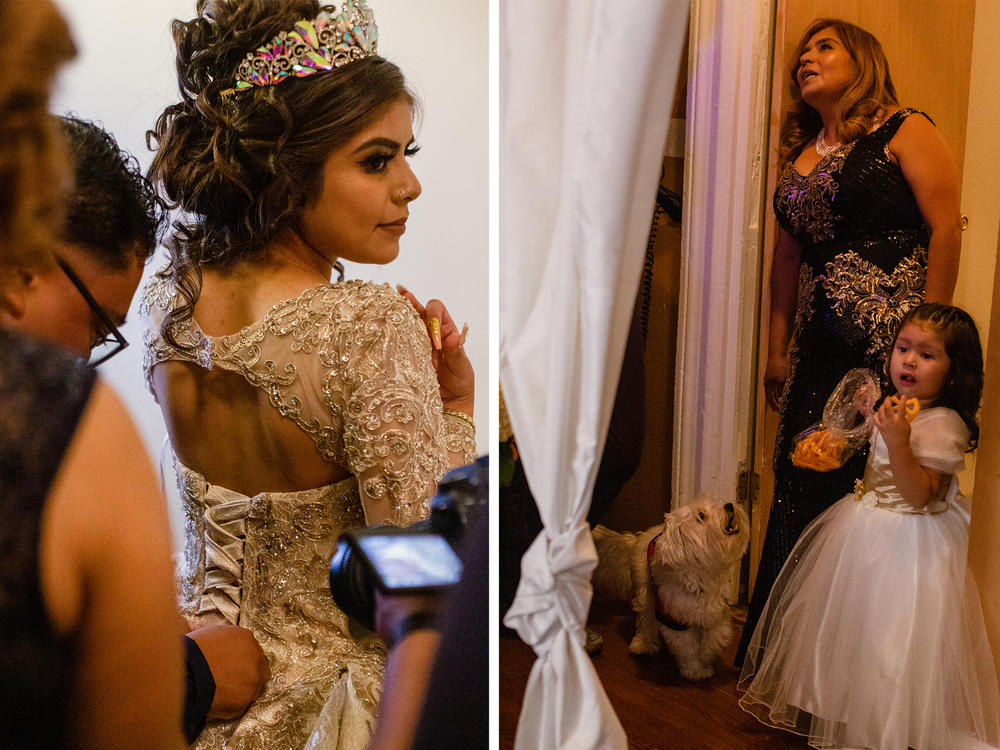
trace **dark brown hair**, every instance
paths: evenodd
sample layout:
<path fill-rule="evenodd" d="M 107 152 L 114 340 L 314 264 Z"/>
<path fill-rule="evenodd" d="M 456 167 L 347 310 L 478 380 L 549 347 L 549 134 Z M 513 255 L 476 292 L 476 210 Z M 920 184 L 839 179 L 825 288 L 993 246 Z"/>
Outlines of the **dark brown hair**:
<path fill-rule="evenodd" d="M 66 143 L 74 179 L 74 188 L 65 198 L 66 213 L 62 236 L 65 241 L 80 246 L 107 268 L 120 271 L 126 269 L 131 258 L 137 257 L 144 261 L 154 253 L 166 216 L 165 207 L 133 156 L 119 146 L 113 135 L 94 123 L 66 115 L 57 118 L 57 123 Z"/>
<path fill-rule="evenodd" d="M 905 324 L 912 322 L 930 327 L 943 342 L 950 364 L 941 392 L 934 405 L 951 408 L 959 414 L 972 434 L 966 450 L 971 451 L 978 445 L 979 428 L 976 416 L 979 409 L 984 383 L 984 360 L 978 328 L 969 314 L 960 308 L 938 303 L 925 303 L 908 311 L 902 319 L 896 332 L 896 338 Z M 893 347 L 886 361 L 886 373 L 888 381 L 891 352 L 895 347 L 895 337 Z"/>
<path fill-rule="evenodd" d="M 260 251 L 281 231 L 295 226 L 299 214 L 321 190 L 324 163 L 330 152 L 351 139 L 379 116 L 385 106 L 400 99 L 415 103 L 398 66 L 375 55 L 311 77 L 286 79 L 277 85 L 252 88 L 224 96 L 223 92 L 233 87 L 238 66 L 245 56 L 304 18 L 314 18 L 324 6 L 312 0 L 198 0 L 196 19 L 172 22 L 181 101 L 166 108 L 146 138 L 156 151 L 149 173 L 171 203 L 186 212 L 190 221 L 176 223 L 168 246 L 172 260 L 169 270 L 184 301 L 171 315 L 164 332 L 169 336 L 170 324 L 189 319 L 200 290 L 200 265 L 228 266 Z"/>
<path fill-rule="evenodd" d="M 779 168 L 796 157 L 806 143 L 816 136 L 823 123 L 818 113 L 802 97 L 798 80 L 799 60 L 810 39 L 825 28 L 834 29 L 851 57 L 855 73 L 854 80 L 840 98 L 837 112 L 840 141 L 846 144 L 867 133 L 879 117 L 884 115 L 886 108 L 899 105 L 890 74 L 888 63 L 880 43 L 872 34 L 853 24 L 839 19 L 821 18 L 812 22 L 802 36 L 794 51 L 789 70 L 791 104 L 782 122 L 779 147 Z"/>
<path fill-rule="evenodd" d="M 70 185 L 61 142 L 53 120 L 47 113 L 50 84 L 56 70 L 76 53 L 66 24 L 53 5 L 45 0 L 22 2 L 18 0 L 0 0 L 0 274 L 6 274 L 12 266 L 46 267 L 53 262 L 51 253 L 61 221 L 63 196 Z"/>

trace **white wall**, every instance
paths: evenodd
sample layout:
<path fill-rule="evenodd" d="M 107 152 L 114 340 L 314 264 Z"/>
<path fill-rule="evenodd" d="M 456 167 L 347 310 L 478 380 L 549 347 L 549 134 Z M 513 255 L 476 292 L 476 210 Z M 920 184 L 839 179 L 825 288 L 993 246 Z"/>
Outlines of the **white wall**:
<path fill-rule="evenodd" d="M 421 197 L 412 207 L 399 258 L 387 267 L 348 265 L 347 277 L 403 283 L 421 299 L 441 297 L 459 325 L 467 320 L 470 331 L 466 347 L 477 372 L 476 407 L 479 452 L 486 452 L 488 444 L 488 63 L 488 1 L 480 0 L 371 0 L 380 31 L 379 52 L 400 66 L 423 103 L 423 119 L 416 136 L 422 152 L 412 162 L 424 189 Z M 195 0 L 55 0 L 70 24 L 80 54 L 62 74 L 52 103 L 55 113 L 70 112 L 101 124 L 147 168 L 151 157 L 145 146 L 145 133 L 164 106 L 178 100 L 169 23 L 174 18 L 193 18 Z M 123 330 L 131 346 L 101 368 L 101 374 L 115 386 L 136 419 L 151 457 L 158 462 L 165 431 L 158 407 L 143 386 L 141 368 L 142 346 L 134 308 Z M 162 263 L 159 255 L 147 267 L 147 274 Z"/>

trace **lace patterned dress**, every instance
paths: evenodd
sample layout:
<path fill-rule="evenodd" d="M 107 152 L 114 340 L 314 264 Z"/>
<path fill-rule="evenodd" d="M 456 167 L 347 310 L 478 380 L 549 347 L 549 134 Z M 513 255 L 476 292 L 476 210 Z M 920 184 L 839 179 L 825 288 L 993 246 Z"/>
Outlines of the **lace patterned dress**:
<path fill-rule="evenodd" d="M 779 576 L 751 641 L 741 677 L 741 706 L 764 723 L 806 736 L 816 748 L 870 748 L 874 750 L 952 750 L 997 747 L 1000 742 L 1000 696 L 977 590 L 966 564 L 970 506 L 958 490 L 957 472 L 962 469 L 969 431 L 955 410 L 941 407 L 925 409 L 912 421 L 910 444 L 920 464 L 953 476 L 943 498 L 918 511 L 905 502 L 895 483 L 885 442 L 875 430 L 863 480 L 806 528 Z"/>
<path fill-rule="evenodd" d="M 923 301 L 929 238 L 917 202 L 899 166 L 889 158 L 888 144 L 906 117 L 923 115 L 909 108 L 893 113 L 879 128 L 820 160 L 807 175 L 798 174 L 791 160 L 785 167 L 774 196 L 774 211 L 781 227 L 802 245 L 797 304 L 789 356 L 789 373 L 781 403 L 773 464 L 775 479 L 774 497 L 746 625 L 737 654 L 737 663 L 741 663 L 751 633 L 776 577 L 805 526 L 847 492 L 864 470 L 866 451 L 860 451 L 838 470 L 820 473 L 791 465 L 792 437 L 821 419 L 823 406 L 843 375 L 852 368 L 865 367 L 882 374 L 885 356 L 902 315 Z"/>
<path fill-rule="evenodd" d="M 272 676 L 263 694 L 239 720 L 210 722 L 193 746 L 200 749 L 365 748 L 380 694 L 385 648 L 372 634 L 357 636 L 329 594 L 328 567 L 341 531 L 368 521 L 406 525 L 427 515 L 430 501 L 453 453 L 465 464 L 475 457 L 474 431 L 466 421 L 443 413 L 426 331 L 407 301 L 388 286 L 354 281 L 318 286 L 274 306 L 262 319 L 227 337 L 206 336 L 194 321 L 173 329 L 176 340 L 193 348 L 175 348 L 161 335 L 166 316 L 178 300 L 173 280 L 154 276 L 142 298 L 147 386 L 155 393 L 150 374 L 154 365 L 171 359 L 234 372 L 267 393 L 271 404 L 310 436 L 321 456 L 349 468 L 354 476 L 331 485 L 298 492 L 263 492 L 252 497 L 207 482 L 201 474 L 175 461 L 185 517 L 185 551 L 179 573 L 181 613 L 201 626 L 225 621 L 252 629 L 269 659 Z"/>

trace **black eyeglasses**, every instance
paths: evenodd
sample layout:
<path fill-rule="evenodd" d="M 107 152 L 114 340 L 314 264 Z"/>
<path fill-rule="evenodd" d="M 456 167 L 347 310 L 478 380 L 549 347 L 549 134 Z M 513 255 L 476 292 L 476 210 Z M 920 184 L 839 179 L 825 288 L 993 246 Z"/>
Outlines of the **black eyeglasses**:
<path fill-rule="evenodd" d="M 128 342 L 106 312 L 91 294 L 84 283 L 63 259 L 57 257 L 56 262 L 80 293 L 100 322 L 104 332 L 99 331 L 97 335 L 91 343 L 91 353 L 88 365 L 95 368 L 128 346 Z"/>

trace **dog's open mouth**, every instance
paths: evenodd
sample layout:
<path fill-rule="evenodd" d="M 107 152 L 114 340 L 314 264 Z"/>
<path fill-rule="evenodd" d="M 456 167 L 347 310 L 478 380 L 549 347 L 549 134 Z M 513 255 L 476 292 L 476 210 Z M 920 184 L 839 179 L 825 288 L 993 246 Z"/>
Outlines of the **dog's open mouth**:
<path fill-rule="evenodd" d="M 731 503 L 727 503 L 724 507 L 726 513 L 724 531 L 728 535 L 734 535 L 740 533 L 740 528 L 735 519 L 735 511 L 734 507 Z"/>

